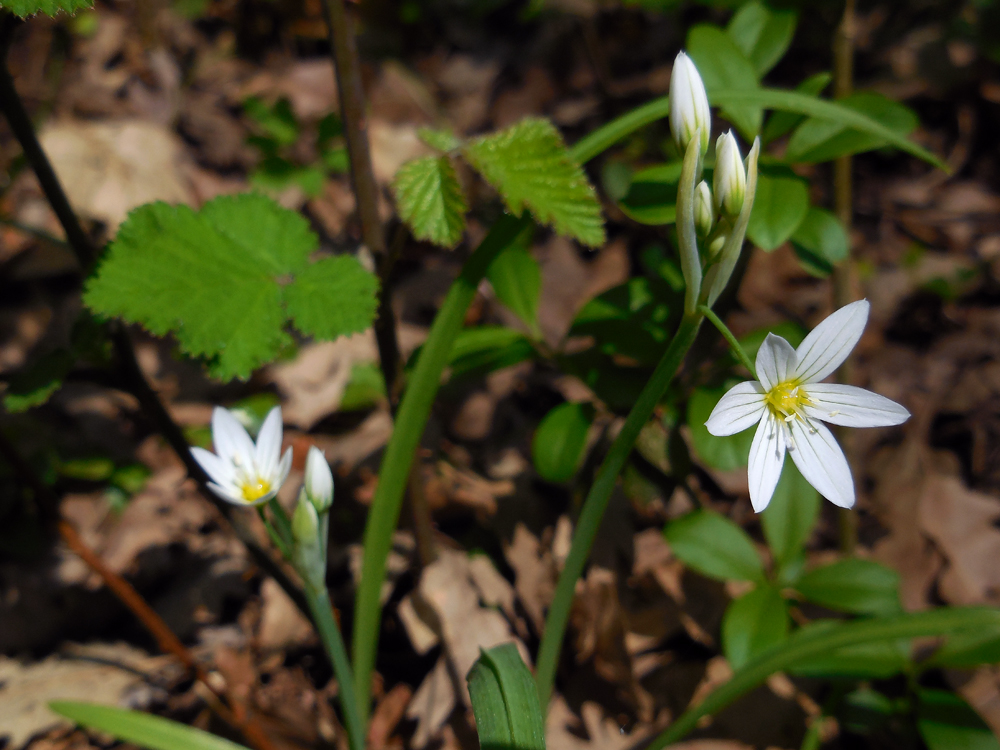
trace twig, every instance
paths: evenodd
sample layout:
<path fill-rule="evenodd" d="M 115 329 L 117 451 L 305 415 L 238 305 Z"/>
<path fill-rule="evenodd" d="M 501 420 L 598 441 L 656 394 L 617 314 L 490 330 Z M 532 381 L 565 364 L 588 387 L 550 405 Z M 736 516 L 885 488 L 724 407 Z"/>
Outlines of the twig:
<path fill-rule="evenodd" d="M 213 689 L 205 671 L 166 623 L 127 580 L 105 565 L 98 555 L 86 544 L 72 525 L 64 519 L 57 517 L 57 530 L 69 549 L 79 556 L 102 580 L 107 587 L 141 623 L 156 641 L 161 651 L 172 655 L 210 691 L 216 699 L 209 704 L 226 723 L 242 733 L 257 750 L 276 750 L 257 722 L 247 714 L 245 708 L 234 701 L 232 710 L 223 703 L 225 696 Z M 21 481 L 31 489 L 39 506 L 58 515 L 59 498 L 40 478 L 0 431 L 0 453 Z"/>
<path fill-rule="evenodd" d="M 395 318 L 389 297 L 387 284 L 392 264 L 387 248 L 385 234 L 378 212 L 379 193 L 372 167 L 367 130 L 367 118 L 360 60 L 354 30 L 354 24 L 343 0 L 324 0 L 323 4 L 328 28 L 330 49 L 334 66 L 351 176 L 361 228 L 362 241 L 376 259 L 382 284 L 378 313 L 374 325 L 374 329 L 387 391 L 391 395 L 396 392 L 399 369 L 399 349 L 396 334 Z"/>
<path fill-rule="evenodd" d="M 835 214 L 842 224 L 848 237 L 848 254 L 841 264 L 834 267 L 832 278 L 834 308 L 838 309 L 855 300 L 853 277 L 853 261 L 850 249 L 850 239 L 853 221 L 852 160 L 850 154 L 834 160 L 833 186 Z M 845 0 L 843 16 L 834 37 L 833 47 L 834 69 L 834 93 L 837 100 L 850 95 L 853 89 L 853 66 L 855 27 L 855 0 Z M 852 509 L 842 509 L 839 513 L 839 534 L 841 551 L 848 554 L 853 551 L 857 540 L 857 515 Z M 850 384 L 852 378 L 852 364 L 849 356 L 837 371 L 837 381 Z M 850 461 L 852 441 L 847 431 L 839 430 L 838 436 L 845 453 Z"/>
<path fill-rule="evenodd" d="M 238 521 L 231 507 L 216 497 L 207 487 L 208 477 L 193 458 L 180 427 L 176 424 L 143 374 L 126 330 L 119 322 L 110 322 L 107 328 L 126 386 L 138 400 L 142 408 L 184 464 L 190 476 L 197 482 L 202 493 L 230 524 L 259 567 L 275 579 L 303 612 L 308 613 L 308 604 L 299 589 L 269 553 L 258 544 L 252 532 Z M 7 65 L 7 54 L 12 35 L 19 23 L 8 15 L 0 24 L 0 109 L 8 122 L 66 234 L 68 243 L 86 272 L 98 256 L 97 250 L 72 210 L 65 192 L 36 136 L 30 119 L 18 94 Z"/>

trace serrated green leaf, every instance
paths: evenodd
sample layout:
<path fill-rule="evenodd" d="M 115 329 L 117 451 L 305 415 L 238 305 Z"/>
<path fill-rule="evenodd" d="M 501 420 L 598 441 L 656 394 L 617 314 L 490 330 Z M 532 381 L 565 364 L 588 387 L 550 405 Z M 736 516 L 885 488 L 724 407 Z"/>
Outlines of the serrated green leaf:
<path fill-rule="evenodd" d="M 849 242 L 846 231 L 833 213 L 811 205 L 806 215 L 790 239 L 802 265 L 811 273 L 820 277 L 826 277 L 833 271 L 833 267 L 847 257 L 849 250 Z"/>
<path fill-rule="evenodd" d="M 709 434 L 705 424 L 712 411 L 725 393 L 727 389 L 715 389 L 697 388 L 690 397 L 687 410 L 687 423 L 691 431 L 692 447 L 702 463 L 712 468 L 727 471 L 748 465 L 749 453 L 756 426 L 733 435 L 720 437 Z"/>
<path fill-rule="evenodd" d="M 809 207 L 808 187 L 805 181 L 793 176 L 772 175 L 761 173 L 758 177 L 756 193 L 746 235 L 764 251 L 772 251 L 788 240 L 805 218 Z"/>
<path fill-rule="evenodd" d="M 544 719 L 534 681 L 515 644 L 507 643 L 482 652 L 467 676 L 469 691 L 475 717 L 481 750 L 545 750 L 545 736 Z"/>
<path fill-rule="evenodd" d="M 780 478 L 770 502 L 761 516 L 764 533 L 776 562 L 780 566 L 785 566 L 800 557 L 817 519 L 821 502 L 818 492 L 806 481 L 792 461 L 785 461 Z"/>
<path fill-rule="evenodd" d="M 49 16 L 55 16 L 62 12 L 73 13 L 80 10 L 93 8 L 93 0 L 0 0 L 0 8 L 5 9 L 22 18 L 41 12 Z"/>
<path fill-rule="evenodd" d="M 768 585 L 761 585 L 730 603 L 723 618 L 722 629 L 722 639 L 724 652 L 733 669 L 739 669 L 753 657 L 770 647 L 782 642 L 787 638 L 790 627 L 787 602 L 775 587 Z"/>
<path fill-rule="evenodd" d="M 820 162 L 832 160 L 840 156 L 860 153 L 889 145 L 887 140 L 871 133 L 852 129 L 841 122 L 816 118 L 809 118 L 797 127 L 789 140 L 785 156 L 786 162 Z M 837 104 L 869 117 L 904 139 L 920 124 L 916 114 L 905 106 L 874 92 L 859 92 L 837 100 Z"/>
<path fill-rule="evenodd" d="M 574 476 L 582 460 L 588 432 L 593 419 L 593 407 L 588 404 L 567 402 L 556 407 L 549 412 L 539 425 L 532 442 L 532 454 L 535 467 L 541 477 L 551 482 L 566 482 Z"/>
<path fill-rule="evenodd" d="M 117 739 L 132 743 L 151 750 L 248 750 L 243 746 L 209 733 L 171 720 L 145 713 L 89 703 L 65 701 L 55 701 L 48 704 L 51 710 L 83 726 L 113 735 Z"/>
<path fill-rule="evenodd" d="M 410 227 L 415 238 L 432 242 L 445 247 L 454 247 L 460 241 L 466 225 L 465 216 L 468 208 L 459 182 L 449 156 L 425 157 L 408 162 L 397 173 L 393 185 L 400 216 Z"/>
<path fill-rule="evenodd" d="M 705 85 L 710 101 L 714 91 L 736 89 L 757 89 L 759 81 L 757 73 L 750 61 L 729 35 L 718 27 L 707 24 L 700 24 L 691 28 L 687 37 L 686 49 L 696 64 Z M 731 122 L 747 140 L 751 140 L 758 134 L 762 121 L 762 108 L 756 105 L 735 104 L 722 106 L 721 114 Z"/>
<path fill-rule="evenodd" d="M 1000 742 L 977 712 L 961 697 L 949 691 L 933 689 L 920 689 L 918 694 L 917 727 L 929 750 L 1000 750 Z"/>
<path fill-rule="evenodd" d="M 674 554 L 688 566 L 707 576 L 721 580 L 734 579 L 738 580 L 759 581 L 763 579 L 763 566 L 754 544 L 745 531 L 727 518 L 708 510 L 696 510 L 668 524 L 664 534 Z"/>
<path fill-rule="evenodd" d="M 512 311 L 527 324 L 535 338 L 541 338 L 538 320 L 538 311 L 541 287 L 541 272 L 538 262 L 527 248 L 519 244 L 514 244 L 503 251 L 489 266 L 487 276 L 500 302 Z"/>
<path fill-rule="evenodd" d="M 339 255 L 321 259 L 300 271 L 283 291 L 288 313 L 297 328 L 304 333 L 327 340 L 364 331 L 372 324 L 377 308 L 378 279 L 364 268 L 357 259 L 349 255 Z"/>
<path fill-rule="evenodd" d="M 792 10 L 772 10 L 757 0 L 753 0 L 744 4 L 734 15 L 727 26 L 727 33 L 746 56 L 754 67 L 758 76 L 762 77 L 776 65 L 786 52 L 794 34 L 798 15 Z"/>
<path fill-rule="evenodd" d="M 901 611 L 899 596 L 899 574 L 893 570 L 870 560 L 848 558 L 813 570 L 800 577 L 794 587 L 808 600 L 830 608 L 852 613 L 885 616 L 895 614 Z"/>
<path fill-rule="evenodd" d="M 528 118 L 505 130 L 475 139 L 463 146 L 463 153 L 469 162 L 500 194 L 511 213 L 518 215 L 527 207 L 539 222 L 552 226 L 557 232 L 574 238 L 586 245 L 597 247 L 604 243 L 605 235 L 600 207 L 594 191 L 581 167 L 571 158 L 559 133 L 546 119 Z"/>

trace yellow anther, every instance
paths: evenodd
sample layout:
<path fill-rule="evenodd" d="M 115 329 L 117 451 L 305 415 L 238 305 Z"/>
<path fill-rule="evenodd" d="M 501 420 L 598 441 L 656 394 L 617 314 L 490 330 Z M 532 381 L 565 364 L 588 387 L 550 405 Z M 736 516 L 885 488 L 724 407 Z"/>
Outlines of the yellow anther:
<path fill-rule="evenodd" d="M 798 416 L 803 406 L 811 404 L 810 400 L 797 381 L 784 381 L 773 386 L 765 395 L 765 402 L 773 414 L 786 420 L 790 420 Z"/>
<path fill-rule="evenodd" d="M 244 499 L 248 502 L 253 502 L 265 495 L 270 491 L 271 487 L 269 482 L 260 478 L 246 481 L 242 486 L 241 491 Z"/>

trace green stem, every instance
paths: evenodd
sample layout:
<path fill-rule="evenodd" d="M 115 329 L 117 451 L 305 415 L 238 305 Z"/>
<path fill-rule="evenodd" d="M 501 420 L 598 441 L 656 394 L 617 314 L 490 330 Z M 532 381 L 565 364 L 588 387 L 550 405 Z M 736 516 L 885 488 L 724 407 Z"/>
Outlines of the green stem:
<path fill-rule="evenodd" d="M 307 584 L 305 591 L 311 613 L 319 635 L 332 664 L 338 683 L 339 696 L 349 743 L 350 750 L 365 750 L 365 723 L 355 694 L 354 681 L 350 663 L 340 629 L 334 618 L 332 605 L 325 587 L 314 588 Z"/>
<path fill-rule="evenodd" d="M 626 419 L 625 423 L 610 448 L 585 500 L 573 539 L 570 551 L 559 579 L 554 597 L 548 612 L 537 661 L 536 682 L 542 706 L 546 706 L 552 691 L 556 669 L 577 580 L 581 575 L 618 477 L 632 450 L 635 441 L 668 387 L 696 336 L 703 318 L 699 312 L 684 317 L 674 337 Z"/>
<path fill-rule="evenodd" d="M 284 558 L 290 559 L 292 551 L 290 546 L 282 536 L 270 522 L 265 513 L 263 506 L 257 506 L 257 512 L 259 517 L 264 525 L 269 537 Z"/>
<path fill-rule="evenodd" d="M 734 354 L 736 355 L 751 374 L 755 381 L 758 379 L 756 373 L 754 364 L 739 342 L 721 319 L 708 307 L 704 305 L 700 305 L 698 309 L 716 328 L 728 342 Z"/>
<path fill-rule="evenodd" d="M 487 236 L 466 262 L 459 277 L 453 284 L 433 324 L 418 358 L 397 414 L 394 429 L 384 455 L 377 485 L 364 535 L 362 572 L 355 611 L 353 645 L 356 691 L 359 696 L 368 696 L 378 641 L 381 610 L 380 595 L 393 532 L 397 525 L 401 505 L 411 466 L 455 339 L 464 323 L 465 314 L 489 265 L 529 225 L 530 219 L 526 214 L 521 220 L 507 215 L 494 225 Z M 363 718 L 367 718 L 368 699 L 361 708 Z"/>
<path fill-rule="evenodd" d="M 987 607 L 951 607 L 868 620 L 858 620 L 831 627 L 807 627 L 791 635 L 785 642 L 766 651 L 735 673 L 731 679 L 711 693 L 698 705 L 689 709 L 647 746 L 645 750 L 659 750 L 680 740 L 697 727 L 703 717 L 717 713 L 765 681 L 769 676 L 826 654 L 835 649 L 877 641 L 946 635 L 957 632 L 973 632 L 979 629 L 996 628 L 1000 623 L 1000 611 Z"/>

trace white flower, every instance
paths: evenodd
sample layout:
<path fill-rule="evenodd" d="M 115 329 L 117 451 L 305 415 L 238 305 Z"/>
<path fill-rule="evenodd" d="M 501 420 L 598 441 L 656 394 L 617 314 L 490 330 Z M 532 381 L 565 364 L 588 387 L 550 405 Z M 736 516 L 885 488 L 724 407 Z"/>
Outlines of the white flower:
<path fill-rule="evenodd" d="M 673 136 L 681 148 L 682 153 L 686 151 L 688 143 L 698 134 L 700 138 L 700 148 L 703 155 L 707 152 L 711 125 L 711 113 L 705 88 L 701 77 L 692 60 L 682 51 L 676 56 L 672 72 L 669 90 L 670 106 L 670 120 Z"/>
<path fill-rule="evenodd" d="M 323 453 L 317 446 L 311 446 L 308 451 L 305 469 L 305 490 L 308 497 L 315 507 L 318 513 L 325 513 L 332 506 L 334 483 L 332 473 Z"/>
<path fill-rule="evenodd" d="M 717 138 L 716 151 L 716 162 L 713 179 L 714 197 L 719 212 L 730 217 L 738 216 L 742 208 L 746 191 L 746 171 L 740 154 L 738 145 L 731 130 Z"/>
<path fill-rule="evenodd" d="M 282 423 L 280 406 L 273 408 L 264 420 L 255 445 L 243 425 L 226 409 L 215 407 L 212 418 L 212 430 L 215 453 L 196 447 L 191 448 L 192 454 L 212 480 L 208 485 L 221 499 L 239 505 L 259 505 L 273 498 L 287 477 L 291 466 L 292 452 L 291 447 L 281 457 Z"/>
<path fill-rule="evenodd" d="M 713 203 L 712 192 L 706 181 L 702 180 L 697 186 L 695 190 L 695 200 L 694 213 L 696 229 L 701 237 L 706 237 L 710 234 L 714 224 L 715 214 Z"/>
<path fill-rule="evenodd" d="M 851 508 L 855 501 L 854 483 L 847 460 L 832 434 L 821 422 L 850 427 L 875 427 L 902 424 L 911 414 L 895 402 L 859 387 L 819 382 L 835 371 L 847 357 L 860 338 L 868 317 L 869 303 L 863 300 L 848 305 L 833 313 L 815 328 L 795 351 L 784 338 L 769 334 L 758 352 L 756 366 L 759 382 L 744 382 L 734 387 L 720 400 L 705 424 L 709 432 L 717 436 L 733 435 L 759 422 L 750 450 L 748 471 L 751 500 L 755 511 L 760 512 L 768 505 L 780 475 L 786 451 L 790 454 L 803 477 L 823 495 L 840 507 Z"/>

